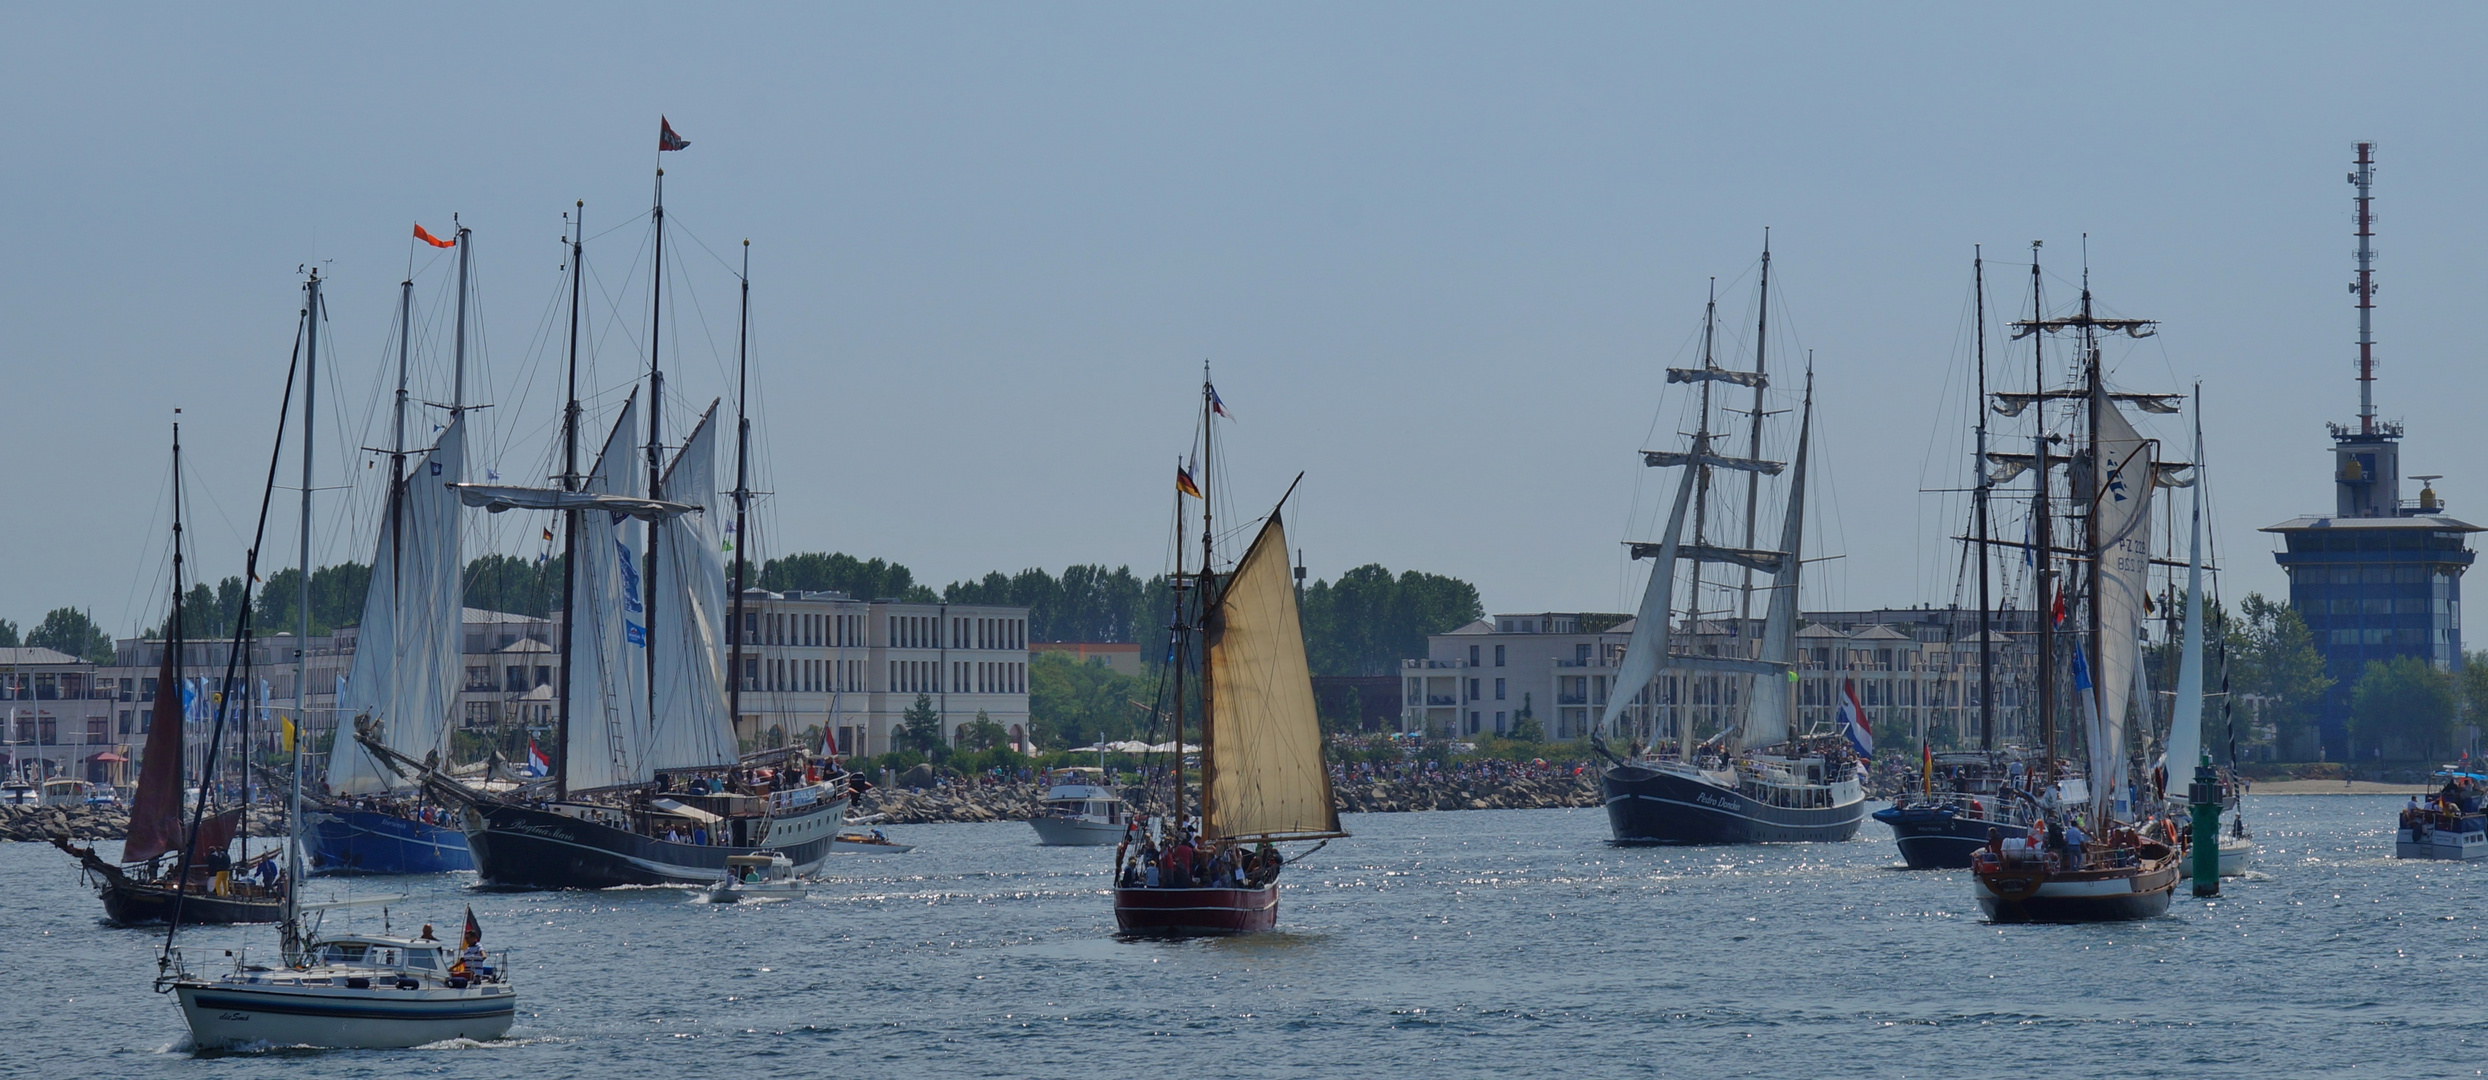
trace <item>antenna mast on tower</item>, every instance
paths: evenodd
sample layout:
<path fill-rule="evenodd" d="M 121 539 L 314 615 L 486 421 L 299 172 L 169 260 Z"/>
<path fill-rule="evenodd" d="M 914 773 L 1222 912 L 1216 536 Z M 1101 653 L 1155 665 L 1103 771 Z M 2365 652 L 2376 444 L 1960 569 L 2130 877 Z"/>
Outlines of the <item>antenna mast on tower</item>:
<path fill-rule="evenodd" d="M 2372 277 L 2373 251 L 2372 183 L 2373 179 L 2373 142 L 2356 143 L 2355 171 L 2348 174 L 2348 182 L 2356 187 L 2355 207 L 2357 276 L 2350 288 L 2355 295 L 2359 321 L 2358 366 L 2360 435 L 2371 436 L 2377 435 L 2372 391 L 2374 379 L 2372 320 L 2374 285 Z"/>

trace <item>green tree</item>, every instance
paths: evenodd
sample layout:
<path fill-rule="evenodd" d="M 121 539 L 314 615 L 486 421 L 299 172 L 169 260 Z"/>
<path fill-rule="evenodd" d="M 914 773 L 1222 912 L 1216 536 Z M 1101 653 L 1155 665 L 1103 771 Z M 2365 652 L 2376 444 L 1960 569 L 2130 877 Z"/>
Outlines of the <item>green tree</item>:
<path fill-rule="evenodd" d="M 2356 745 L 2384 749 L 2388 756 L 2431 756 L 2451 742 L 2458 703 L 2456 684 L 2452 675 L 2437 670 L 2417 656 L 2400 656 L 2387 661 L 2370 661 L 2351 689 L 2350 733 Z"/>
<path fill-rule="evenodd" d="M 311 576 L 311 635 L 322 635 L 359 622 L 370 579 L 370 566 L 350 561 L 316 569 Z M 298 626 L 299 570 L 289 568 L 270 574 L 262 585 L 253 624 L 265 633 L 294 632 Z"/>
<path fill-rule="evenodd" d="M 74 608 L 65 607 L 51 610 L 36 627 L 25 635 L 25 646 L 47 648 L 99 664 L 108 664 L 114 659 L 114 642 L 112 636 L 96 625 L 88 613 Z"/>
<path fill-rule="evenodd" d="M 1377 563 L 1349 569 L 1335 581 L 1318 581 L 1305 590 L 1301 614 L 1310 666 L 1317 675 L 1396 675 L 1400 660 L 1424 655 L 1427 636 L 1447 632 L 1483 616 L 1483 608 L 1474 586 L 1459 579 L 1410 570 L 1396 575 Z"/>
<path fill-rule="evenodd" d="M 1008 744 L 1008 732 L 983 710 L 979 710 L 974 720 L 960 727 L 957 740 L 958 748 L 971 751 L 985 751 Z"/>
<path fill-rule="evenodd" d="M 2324 661 L 2303 618 L 2293 609 L 2251 592 L 2240 605 L 2240 617 L 2229 637 L 2233 692 L 2260 697 L 2259 720 L 2274 727 L 2283 754 L 2310 759 L 2316 750 L 2315 717 L 2324 697 L 2336 681 L 2324 671 Z"/>
<path fill-rule="evenodd" d="M 857 599 L 897 599 L 912 602 L 935 602 L 938 598 L 927 588 L 914 582 L 912 571 L 903 565 L 879 559 L 860 560 L 846 554 L 810 552 L 768 560 L 759 570 L 756 586 L 772 591 L 836 591 Z"/>
<path fill-rule="evenodd" d="M 1544 742 L 1543 727 L 1534 715 L 1532 697 L 1530 693 L 1524 693 L 1522 706 L 1514 717 L 1509 737 L 1513 742 L 1528 743 Z"/>
<path fill-rule="evenodd" d="M 2483 728 L 2488 730 L 2488 651 L 2474 651 L 2466 655 L 2464 664 L 2457 674 L 2457 683 L 2462 704 L 2463 722 L 2471 728 L 2466 741 L 2475 742 Z"/>
<path fill-rule="evenodd" d="M 15 622 L 5 619 L 0 619 L 0 648 L 10 648 L 21 647 L 20 631 L 18 626 Z"/>
<path fill-rule="evenodd" d="M 1143 680 L 1117 673 L 1095 658 L 1083 664 L 1058 651 L 1033 654 L 1028 669 L 1029 704 L 1035 744 L 1053 748 L 1076 747 L 1096 741 L 1130 738 L 1141 711 L 1132 703 L 1144 697 Z"/>
<path fill-rule="evenodd" d="M 464 571 L 464 606 L 540 618 L 549 617 L 561 602 L 565 559 L 556 553 L 542 562 L 496 553 L 470 560 Z"/>
<path fill-rule="evenodd" d="M 920 692 L 904 714 L 897 736 L 902 747 L 922 753 L 928 753 L 944 745 L 945 739 L 941 729 L 941 718 L 928 694 Z"/>

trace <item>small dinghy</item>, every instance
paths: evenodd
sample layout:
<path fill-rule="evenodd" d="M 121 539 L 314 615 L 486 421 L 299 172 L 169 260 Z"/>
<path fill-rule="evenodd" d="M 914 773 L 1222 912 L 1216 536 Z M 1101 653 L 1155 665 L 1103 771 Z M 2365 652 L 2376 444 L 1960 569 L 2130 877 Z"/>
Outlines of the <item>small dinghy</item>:
<path fill-rule="evenodd" d="M 777 851 L 763 851 L 745 855 L 728 856 L 724 876 L 702 891 L 710 903 L 733 903 L 748 899 L 803 899 L 808 893 L 807 885 L 796 875 L 792 859 Z"/>
<path fill-rule="evenodd" d="M 860 831 L 841 832 L 833 838 L 831 848 L 832 854 L 896 854 L 911 851 L 913 846 L 889 840 L 878 828 L 868 832 Z"/>

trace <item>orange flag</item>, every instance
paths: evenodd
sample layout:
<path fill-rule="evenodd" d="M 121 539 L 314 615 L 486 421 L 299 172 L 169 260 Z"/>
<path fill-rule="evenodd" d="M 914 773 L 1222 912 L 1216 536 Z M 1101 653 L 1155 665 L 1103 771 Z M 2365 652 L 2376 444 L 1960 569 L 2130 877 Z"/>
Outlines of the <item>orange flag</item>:
<path fill-rule="evenodd" d="M 417 223 L 413 229 L 413 237 L 438 248 L 449 248 L 454 247 L 456 243 L 455 239 L 445 240 L 436 237 L 427 231 L 424 227 Z"/>

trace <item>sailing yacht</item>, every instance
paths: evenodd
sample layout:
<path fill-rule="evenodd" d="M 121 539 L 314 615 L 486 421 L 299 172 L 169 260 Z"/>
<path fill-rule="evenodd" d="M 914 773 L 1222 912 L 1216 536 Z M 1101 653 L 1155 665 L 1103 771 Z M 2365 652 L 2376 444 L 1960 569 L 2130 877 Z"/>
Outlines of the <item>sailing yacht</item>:
<path fill-rule="evenodd" d="M 549 489 L 466 483 L 455 486 L 463 503 L 495 512 L 522 509 L 557 511 L 563 522 L 565 573 L 558 754 L 548 785 L 504 793 L 473 788 L 361 731 L 360 743 L 462 810 L 462 825 L 483 885 L 515 888 L 600 888 L 625 885 L 704 885 L 719 879 L 733 858 L 773 851 L 789 858 L 797 874 L 811 873 L 829 856 L 851 800 L 848 777 L 807 764 L 801 746 L 741 755 L 729 700 L 728 592 L 716 461 L 717 407 L 713 402 L 670 461 L 665 457 L 663 372 L 652 327 L 646 412 L 635 388 L 589 471 L 577 469 L 580 408 L 577 387 L 583 244 L 573 221 L 568 403 L 565 408 L 562 487 Z M 651 308 L 661 320 L 665 233 L 661 168 L 652 219 L 656 238 Z M 634 461 L 644 448 L 647 472 Z"/>
<path fill-rule="evenodd" d="M 1767 373 L 1761 366 L 1763 334 L 1757 333 L 1757 368 L 1751 371 L 1722 368 L 1715 359 L 1716 298 L 1706 306 L 1702 367 L 1668 369 L 1667 381 L 1698 387 L 1697 429 L 1684 451 L 1645 451 L 1647 467 L 1681 469 L 1665 528 L 1656 542 L 1631 544 L 1633 557 L 1655 559 L 1606 708 L 1593 732 L 1593 747 L 1611 762 L 1600 777 L 1613 839 L 1618 844 L 1721 844 L 1848 841 L 1864 819 L 1863 755 L 1872 751 L 1853 700 L 1841 708 L 1843 732 L 1797 732 L 1794 668 L 1811 415 L 1811 374 L 1808 378 L 1793 464 L 1760 457 Z M 1769 575 L 1767 611 L 1753 655 L 1679 653 L 1671 645 L 1678 568 L 1689 569 L 1684 616 L 1688 629 L 1700 620 L 1706 565 L 1744 569 L 1749 604 L 1754 574 Z M 1709 531 L 1713 479 L 1720 470 L 1747 475 L 1744 546 L 1716 544 Z M 1714 386 L 1748 387 L 1754 391 L 1747 452 L 1739 457 L 1723 451 L 1712 426 Z M 1762 476 L 1777 476 L 1788 470 L 1780 542 L 1775 550 L 1754 547 L 1754 528 Z M 1697 741 L 1692 698 L 1714 702 L 1741 701 L 1742 717 L 1707 739 Z M 1767 327 L 1769 254 L 1766 247 L 1760 288 Z M 1609 737 L 1629 735 L 1629 748 L 1621 754 L 1610 748 Z"/>
<path fill-rule="evenodd" d="M 1171 630 L 1176 662 L 1170 666 L 1174 737 L 1164 797 L 1175 812 L 1116 849 L 1113 907 L 1119 933 L 1181 937 L 1272 931 L 1277 924 L 1278 878 L 1286 862 L 1274 844 L 1343 837 L 1314 702 L 1282 515 L 1286 496 L 1275 506 L 1241 559 L 1226 574 L 1217 573 L 1207 489 L 1215 415 L 1223 411 L 1205 370 L 1202 401 L 1201 483 L 1179 468 L 1177 537 L 1183 536 L 1183 498 L 1202 497 L 1201 570 L 1188 579 L 1177 556 L 1178 612 Z M 1195 816 L 1186 816 L 1185 709 L 1187 680 L 1198 690 L 1201 801 Z"/>
<path fill-rule="evenodd" d="M 210 812 L 209 801 L 222 785 L 202 782 L 200 801 L 186 820 L 183 807 L 186 739 L 182 668 L 187 621 L 182 597 L 185 565 L 180 432 L 176 422 L 173 434 L 172 579 L 166 637 L 126 839 L 118 861 L 104 859 L 92 846 L 78 847 L 65 833 L 49 838 L 54 845 L 80 862 L 84 877 L 96 888 L 109 922 L 121 925 L 161 923 L 268 923 L 280 918 L 281 899 L 268 876 L 277 853 L 273 848 L 253 860 L 245 847 L 239 860 L 230 855 L 244 820 L 243 807 Z M 200 771 L 213 776 L 221 738 L 210 742 Z M 248 642 L 236 639 L 232 656 L 248 656 Z"/>
<path fill-rule="evenodd" d="M 409 361 L 413 286 L 411 276 L 401 284 L 390 484 L 353 657 L 336 712 L 347 725 L 371 725 L 392 749 L 411 758 L 443 758 L 462 670 L 463 568 L 460 547 L 461 506 L 454 486 L 464 480 L 467 262 L 472 249 L 471 230 L 459 226 L 450 242 L 459 249 L 454 378 L 449 420 L 432 447 L 408 466 Z M 313 872 L 392 874 L 472 870 L 475 864 L 453 813 L 425 798 L 420 786 L 382 766 L 353 739 L 338 739 L 324 793 L 308 802 L 305 840 Z"/>
<path fill-rule="evenodd" d="M 2160 777 L 2163 785 L 2164 813 L 2169 820 L 2183 822 L 2189 812 L 2188 788 L 2180 782 L 2196 774 L 2198 767 L 2213 764 L 2203 743 L 2206 664 L 2209 659 L 2205 645 L 2203 522 L 2202 486 L 2199 463 L 2192 493 L 2188 570 L 2178 662 L 2178 671 Z M 2235 776 L 2217 768 L 2213 774 L 2221 803 L 2236 814 L 2233 828 L 2220 834 L 2217 841 L 2217 875 L 2230 877 L 2243 875 L 2252 865 L 2259 846 L 2246 831 Z M 2196 391 L 2195 460 L 2201 462 L 2200 387 Z"/>
<path fill-rule="evenodd" d="M 2188 463 L 2158 461 L 2158 442 L 2139 433 L 2121 410 L 2126 404 L 2157 413 L 2179 408 L 2175 395 L 2111 393 L 2105 384 L 2099 339 L 2110 332 L 2145 338 L 2156 330 L 2154 320 L 2098 315 L 2086 275 L 2079 307 L 2074 315 L 2046 318 L 2038 293 L 2039 269 L 2033 250 L 2033 318 L 2015 323 L 2018 337 L 2073 333 L 2079 340 L 2082 385 L 2048 389 L 2043 358 L 2037 366 L 2042 379 L 2032 393 L 2001 395 L 2002 410 L 2013 416 L 2034 404 L 2039 405 L 2032 454 L 1989 454 L 2008 481 L 2026 471 L 2034 475 L 2032 513 L 2040 596 L 2058 598 L 2040 621 L 2040 706 L 2045 756 L 2041 778 L 2052 777 L 2056 609 L 2088 632 L 2077 637 L 2068 668 L 2088 768 L 2089 800 L 2076 806 L 2043 799 L 2042 815 L 2022 837 L 1992 839 L 1973 861 L 1973 896 L 1989 919 L 2000 922 L 2071 922 L 2125 920 L 2164 915 L 2183 873 L 2184 839 L 2180 830 L 2136 797 L 2131 748 L 2148 586 L 2150 506 L 2155 489 L 2192 484 Z M 2067 467 L 2064 507 L 2081 526 L 2082 546 L 2073 552 L 2083 573 L 2071 589 L 2059 589 L 2053 543 L 2053 471 L 2058 464 Z M 2075 404 L 2085 423 L 2071 455 L 2053 452 L 2046 408 L 2055 401 Z"/>

